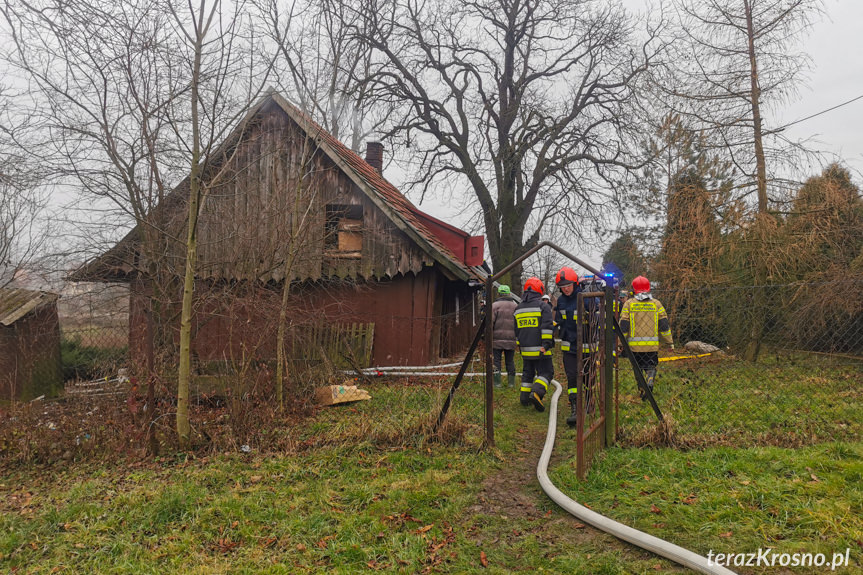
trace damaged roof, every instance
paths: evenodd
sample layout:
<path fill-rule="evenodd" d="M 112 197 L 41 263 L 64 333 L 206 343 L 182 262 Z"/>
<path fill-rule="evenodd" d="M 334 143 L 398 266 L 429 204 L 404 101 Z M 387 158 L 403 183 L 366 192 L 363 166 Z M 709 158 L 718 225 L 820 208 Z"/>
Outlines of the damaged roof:
<path fill-rule="evenodd" d="M 55 302 L 59 297 L 58 295 L 50 292 L 31 290 L 16 288 L 0 288 L 0 325 L 6 326 L 10 326 L 33 311 L 44 305 Z"/>
<path fill-rule="evenodd" d="M 270 90 L 249 112 L 245 118 L 219 148 L 236 143 L 242 135 L 243 128 L 249 119 L 260 112 L 269 103 L 274 103 L 286 113 L 299 127 L 315 140 L 321 151 L 341 169 L 371 201 L 387 215 L 389 219 L 453 276 L 464 281 L 482 279 L 486 271 L 476 266 L 468 266 L 423 223 L 423 219 L 433 219 L 413 205 L 402 193 L 361 157 L 350 149 L 274 90 Z M 113 247 L 103 254 L 87 263 L 69 276 L 74 281 L 105 280 L 107 276 L 126 275 L 133 271 L 134 246 L 137 230 L 137 226 Z M 171 197 L 184 187 L 182 182 L 166 200 L 166 204 L 171 203 Z M 469 237 L 467 233 L 449 226 Z"/>

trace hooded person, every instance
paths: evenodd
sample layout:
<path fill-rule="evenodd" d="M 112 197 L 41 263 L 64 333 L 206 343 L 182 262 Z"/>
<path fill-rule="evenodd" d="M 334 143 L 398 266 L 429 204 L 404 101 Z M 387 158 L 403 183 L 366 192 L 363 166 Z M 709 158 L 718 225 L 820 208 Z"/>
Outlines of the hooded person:
<path fill-rule="evenodd" d="M 545 289 L 541 281 L 534 276 L 525 281 L 521 302 L 514 311 L 516 337 L 523 362 L 522 380 L 520 390 L 520 403 L 525 406 L 533 405 L 537 411 L 543 412 L 545 408 L 543 402 L 549 383 L 553 379 L 554 371 L 552 360 L 552 350 L 554 346 L 553 331 L 553 313 L 550 305 L 541 299 Z"/>
<path fill-rule="evenodd" d="M 515 388 L 515 368 L 514 355 L 517 343 L 515 333 L 515 319 L 514 315 L 517 304 L 508 285 L 499 285 L 498 290 L 498 297 L 492 305 L 493 353 L 494 377 L 494 387 L 501 387 L 501 360 L 504 355 L 508 378 L 508 387 Z"/>

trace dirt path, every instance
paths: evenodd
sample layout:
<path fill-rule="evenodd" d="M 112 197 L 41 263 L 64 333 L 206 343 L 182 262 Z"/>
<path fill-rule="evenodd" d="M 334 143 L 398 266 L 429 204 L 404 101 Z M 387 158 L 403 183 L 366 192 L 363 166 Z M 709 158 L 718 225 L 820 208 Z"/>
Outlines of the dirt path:
<path fill-rule="evenodd" d="M 544 540 L 552 542 L 555 549 L 549 551 L 549 557 L 556 553 L 582 549 L 587 553 L 598 550 L 618 552 L 625 561 L 653 561 L 665 573 L 686 573 L 690 571 L 607 534 L 584 523 L 551 503 L 540 487 L 536 475 L 536 469 L 545 436 L 546 428 L 537 424 L 519 430 L 519 444 L 515 453 L 507 454 L 508 458 L 501 470 L 485 479 L 476 504 L 468 510 L 472 513 L 533 521 L 535 526 L 531 531 Z M 555 451 L 550 462 L 551 468 L 566 456 Z M 478 532 L 475 537 L 479 540 L 486 539 Z M 496 544 L 497 540 L 484 540 L 488 544 Z M 565 426 L 557 432 L 564 433 L 568 431 Z"/>

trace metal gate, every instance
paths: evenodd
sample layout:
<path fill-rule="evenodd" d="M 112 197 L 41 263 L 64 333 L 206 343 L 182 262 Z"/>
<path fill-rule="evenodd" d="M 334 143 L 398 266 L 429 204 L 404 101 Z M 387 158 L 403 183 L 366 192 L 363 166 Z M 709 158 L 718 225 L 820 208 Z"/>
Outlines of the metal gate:
<path fill-rule="evenodd" d="M 588 382 L 595 391 L 595 397 L 582 406 L 584 394 L 579 394 L 577 439 L 578 443 L 578 478 L 583 479 L 590 462 L 603 447 L 614 443 L 616 434 L 616 413 L 612 408 L 614 401 L 613 377 L 614 373 L 614 350 L 617 341 L 632 366 L 637 385 L 660 421 L 664 419 L 647 385 L 643 374 L 637 364 L 626 339 L 621 335 L 614 308 L 615 297 L 611 286 L 605 286 L 603 291 L 579 293 L 579 306 L 584 306 L 584 298 L 595 298 L 597 332 L 595 366 L 595 373 L 599 377 L 588 378 Z M 433 427 L 433 433 L 438 433 L 480 340 L 485 339 L 485 394 L 486 446 L 494 446 L 493 406 L 493 376 L 492 353 L 493 346 L 492 325 L 485 314 Z M 576 256 L 548 241 L 542 241 L 500 271 L 486 277 L 485 293 L 488 310 L 494 300 L 493 283 L 515 266 L 544 247 L 549 247 L 601 278 L 600 272 Z M 578 342 L 579 355 L 583 353 L 582 342 Z M 591 401 L 595 402 L 592 413 L 587 413 L 591 405 Z"/>
<path fill-rule="evenodd" d="M 613 380 L 612 375 L 614 351 L 613 326 L 608 315 L 614 311 L 607 309 L 607 303 L 613 303 L 614 294 L 607 289 L 603 291 L 579 292 L 577 298 L 578 320 L 583 329 L 578 329 L 576 347 L 577 365 L 583 366 L 577 375 L 577 417 L 576 431 L 577 453 L 577 478 L 583 480 L 594 458 L 605 446 L 613 443 L 614 437 L 606 434 L 606 423 L 611 416 L 607 414 L 612 405 Z"/>

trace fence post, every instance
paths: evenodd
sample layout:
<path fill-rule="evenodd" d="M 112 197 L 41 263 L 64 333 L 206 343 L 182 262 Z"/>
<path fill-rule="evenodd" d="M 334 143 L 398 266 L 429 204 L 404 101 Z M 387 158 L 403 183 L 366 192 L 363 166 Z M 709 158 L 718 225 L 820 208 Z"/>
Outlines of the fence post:
<path fill-rule="evenodd" d="M 615 386 L 614 375 L 614 348 L 616 344 L 614 330 L 615 297 L 613 288 L 609 285 L 605 285 L 605 302 L 604 351 L 603 366 L 605 378 L 605 442 L 606 446 L 614 445 L 616 438 L 616 411 L 614 407 L 614 390 Z"/>
<path fill-rule="evenodd" d="M 493 302 L 493 284 L 490 274 L 486 280 L 486 302 L 484 310 L 485 320 L 485 369 L 486 373 L 485 382 L 485 404 L 486 426 L 486 443 L 488 447 L 494 447 L 493 403 L 493 363 L 492 352 L 493 340 L 493 323 L 490 318 L 492 314 L 491 309 Z"/>

